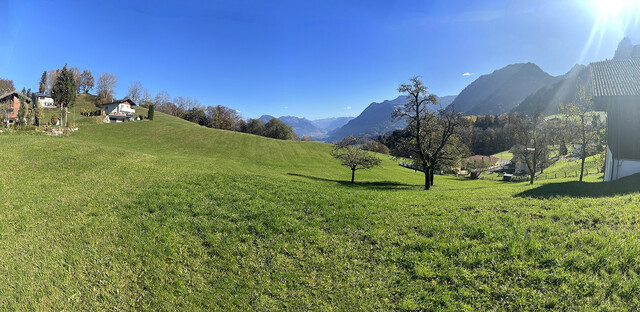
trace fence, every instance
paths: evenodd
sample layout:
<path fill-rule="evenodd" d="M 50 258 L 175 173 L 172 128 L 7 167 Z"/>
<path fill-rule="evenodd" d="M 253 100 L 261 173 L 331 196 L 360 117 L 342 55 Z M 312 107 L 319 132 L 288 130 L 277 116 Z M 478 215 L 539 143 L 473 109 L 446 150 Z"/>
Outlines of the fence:
<path fill-rule="evenodd" d="M 539 174 L 535 176 L 535 180 L 544 180 L 566 178 L 578 178 L 580 174 L 580 170 L 575 170 L 573 171 L 568 171 L 548 173 Z M 530 178 L 528 174 L 522 175 L 514 175 L 510 181 L 517 182 L 529 181 Z M 498 181 L 503 179 L 502 176 L 486 175 L 485 176 L 481 175 L 479 179 Z M 596 170 L 592 169 L 590 170 L 585 168 L 583 176 L 603 173 L 598 167 Z"/>
<path fill-rule="evenodd" d="M 88 111 L 84 110 L 79 113 L 83 116 L 89 117 L 94 116 L 101 116 L 102 114 L 102 110 L 98 110 L 100 109 L 93 111 Z"/>

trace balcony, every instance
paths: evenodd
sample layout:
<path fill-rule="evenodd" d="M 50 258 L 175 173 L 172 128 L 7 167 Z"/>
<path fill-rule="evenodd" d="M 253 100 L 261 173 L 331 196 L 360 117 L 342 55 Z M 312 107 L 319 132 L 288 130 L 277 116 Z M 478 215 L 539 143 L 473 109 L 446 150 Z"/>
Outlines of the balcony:
<path fill-rule="evenodd" d="M 118 109 L 118 113 L 133 114 L 135 113 L 135 110 L 130 108 L 123 107 L 119 107 Z"/>

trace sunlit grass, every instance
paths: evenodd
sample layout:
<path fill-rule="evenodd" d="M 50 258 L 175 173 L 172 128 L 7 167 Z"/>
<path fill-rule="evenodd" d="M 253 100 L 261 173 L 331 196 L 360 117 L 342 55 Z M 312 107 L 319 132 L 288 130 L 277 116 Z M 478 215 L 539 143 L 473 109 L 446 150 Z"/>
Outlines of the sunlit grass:
<path fill-rule="evenodd" d="M 0 305 L 8 310 L 464 310 L 579 310 L 586 309 L 635 310 L 639 306 L 640 241 L 639 178 L 631 178 L 619 183 L 576 183 L 575 178 L 523 183 L 509 183 L 437 176 L 432 191 L 421 191 L 422 174 L 398 166 L 396 162 L 386 158 L 382 167 L 356 173 L 356 184 L 348 183 L 351 172 L 329 156 L 330 145 L 314 142 L 281 141 L 239 133 L 205 128 L 156 112 L 156 120 L 118 124 L 81 124 L 81 130 L 69 137 L 34 136 L 21 133 L 0 133 L 0 278 Z"/>
<path fill-rule="evenodd" d="M 513 154 L 511 152 L 507 151 L 501 151 L 503 152 L 496 153 L 489 156 L 504 160 L 510 160 L 513 158 Z"/>

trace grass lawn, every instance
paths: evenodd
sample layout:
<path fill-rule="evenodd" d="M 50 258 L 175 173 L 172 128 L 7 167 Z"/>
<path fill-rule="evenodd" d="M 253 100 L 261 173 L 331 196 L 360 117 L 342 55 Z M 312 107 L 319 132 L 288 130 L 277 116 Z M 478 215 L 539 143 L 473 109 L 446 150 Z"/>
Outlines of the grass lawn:
<path fill-rule="evenodd" d="M 489 156 L 494 157 L 500 159 L 506 160 L 510 160 L 513 158 L 513 154 L 511 152 L 507 151 L 502 151 L 504 152 L 500 152 Z"/>
<path fill-rule="evenodd" d="M 356 184 L 347 183 L 351 172 L 329 156 L 331 146 L 323 143 L 282 141 L 240 133 L 204 128 L 156 111 L 156 120 L 116 124 L 80 123 L 80 131 L 66 138 L 16 132 L 0 134 L 0 304 L 8 310 L 449 310 L 637 310 L 640 306 L 640 192 L 640 178 L 634 177 L 615 183 L 577 183 L 575 178 L 540 181 L 533 185 L 437 176 L 432 191 L 421 191 L 422 174 L 398 166 L 394 161 L 385 158 L 383 167 L 356 173 Z"/>

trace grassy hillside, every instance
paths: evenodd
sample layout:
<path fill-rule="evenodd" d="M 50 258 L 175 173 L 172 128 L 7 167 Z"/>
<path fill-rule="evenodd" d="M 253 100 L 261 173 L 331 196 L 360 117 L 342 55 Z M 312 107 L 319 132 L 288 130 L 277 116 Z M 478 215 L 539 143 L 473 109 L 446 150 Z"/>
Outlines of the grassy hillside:
<path fill-rule="evenodd" d="M 353 310 L 514 309 L 636 309 L 640 303 L 636 294 L 640 290 L 639 197 L 640 179 L 632 178 L 616 184 L 578 183 L 563 179 L 534 184 L 469 180 L 438 176 L 431 192 L 420 191 L 423 175 L 400 167 L 394 161 L 386 159 L 381 168 L 356 173 L 356 184 L 347 183 L 351 172 L 329 157 L 330 146 L 322 143 L 282 141 L 233 132 L 204 128 L 158 112 L 154 121 L 117 124 L 81 123 L 80 131 L 67 138 L 2 132 L 0 141 L 0 305 L 10 310 L 131 310 Z"/>

